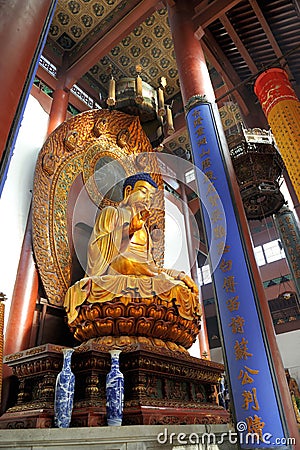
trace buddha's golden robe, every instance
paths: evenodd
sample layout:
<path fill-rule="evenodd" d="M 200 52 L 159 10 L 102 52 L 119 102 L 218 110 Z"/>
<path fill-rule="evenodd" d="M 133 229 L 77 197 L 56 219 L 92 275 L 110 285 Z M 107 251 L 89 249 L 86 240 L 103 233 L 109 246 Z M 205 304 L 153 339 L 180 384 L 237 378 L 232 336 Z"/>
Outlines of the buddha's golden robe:
<path fill-rule="evenodd" d="M 128 241 L 128 245 L 121 251 L 124 240 L 124 226 L 130 223 L 131 212 L 125 208 L 105 207 L 96 221 L 89 243 L 86 276 L 68 289 L 65 297 L 64 304 L 68 317 L 69 325 L 75 320 L 78 314 L 78 308 L 85 302 L 91 303 L 111 301 L 112 299 L 122 297 L 122 301 L 132 301 L 132 297 L 139 298 L 151 298 L 156 297 L 168 302 L 174 302 L 178 309 L 180 316 L 191 321 L 195 316 L 195 312 L 200 315 L 198 295 L 188 288 L 186 284 L 177 278 L 181 272 L 175 270 L 161 269 L 155 263 L 152 256 L 152 241 L 148 228 L 144 225 L 140 230 L 136 231 Z"/>

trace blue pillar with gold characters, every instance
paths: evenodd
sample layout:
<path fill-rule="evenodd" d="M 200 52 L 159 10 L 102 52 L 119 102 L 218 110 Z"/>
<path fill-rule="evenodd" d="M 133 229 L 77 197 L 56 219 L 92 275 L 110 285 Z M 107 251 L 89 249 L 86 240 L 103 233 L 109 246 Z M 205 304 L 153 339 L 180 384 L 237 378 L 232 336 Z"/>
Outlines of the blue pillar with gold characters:
<path fill-rule="evenodd" d="M 285 427 L 281 416 L 279 395 L 274 378 L 268 345 L 265 340 L 260 314 L 260 307 L 252 281 L 252 276 L 237 218 L 237 214 L 231 194 L 222 155 L 222 148 L 215 124 L 212 104 L 195 98 L 195 103 L 188 107 L 187 121 L 197 174 L 198 188 L 202 202 L 205 206 L 202 211 L 209 248 L 209 256 L 223 339 L 224 348 L 228 369 L 237 425 L 237 430 L 240 434 L 241 448 L 253 448 L 253 442 L 259 448 L 272 448 L 277 438 L 281 448 L 285 448 L 281 444 L 286 436 Z M 247 445 L 246 433 L 254 435 L 248 438 L 250 446 Z"/>
<path fill-rule="evenodd" d="M 168 12 L 183 101 L 186 106 L 186 116 L 193 154 L 199 192 L 201 197 L 205 231 L 209 245 L 209 254 L 228 379 L 230 387 L 234 418 L 236 422 L 238 443 L 241 448 L 262 448 L 299 449 L 299 444 L 294 444 L 299 434 L 291 400 L 280 355 L 278 349 L 272 321 L 259 272 L 254 255 L 248 225 L 221 123 L 203 51 L 199 40 L 204 33 L 201 29 L 195 30 L 193 20 L 196 14 L 190 0 L 178 0 L 174 2 L 168 2 Z"/>

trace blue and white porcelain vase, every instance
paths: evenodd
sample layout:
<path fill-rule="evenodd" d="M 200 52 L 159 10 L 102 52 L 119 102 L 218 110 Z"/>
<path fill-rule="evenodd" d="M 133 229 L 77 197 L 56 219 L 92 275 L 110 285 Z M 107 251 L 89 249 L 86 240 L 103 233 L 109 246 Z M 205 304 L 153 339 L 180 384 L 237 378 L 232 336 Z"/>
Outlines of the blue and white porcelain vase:
<path fill-rule="evenodd" d="M 107 423 L 110 426 L 120 426 L 122 423 L 123 412 L 124 396 L 124 378 L 123 374 L 119 371 L 119 356 L 122 350 L 110 350 L 109 352 L 111 355 L 111 368 L 110 372 L 106 375 L 106 401 Z"/>
<path fill-rule="evenodd" d="M 55 427 L 64 428 L 68 428 L 70 424 L 73 407 L 73 403 L 75 382 L 75 377 L 71 369 L 71 359 L 74 349 L 69 348 L 65 348 L 62 350 L 63 354 L 63 367 L 61 371 L 58 375 L 56 381 L 55 391 L 54 408 L 54 423 Z"/>

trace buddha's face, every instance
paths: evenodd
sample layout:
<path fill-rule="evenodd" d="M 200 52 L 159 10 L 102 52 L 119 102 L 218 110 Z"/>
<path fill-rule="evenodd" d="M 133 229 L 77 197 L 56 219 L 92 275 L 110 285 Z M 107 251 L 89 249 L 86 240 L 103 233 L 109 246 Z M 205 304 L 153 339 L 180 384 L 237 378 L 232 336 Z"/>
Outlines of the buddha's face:
<path fill-rule="evenodd" d="M 151 207 L 153 197 L 157 189 L 149 183 L 142 180 L 140 180 L 135 183 L 134 187 L 128 186 L 125 188 L 124 197 L 128 206 L 137 206 L 138 208 L 142 207 L 148 209 Z"/>

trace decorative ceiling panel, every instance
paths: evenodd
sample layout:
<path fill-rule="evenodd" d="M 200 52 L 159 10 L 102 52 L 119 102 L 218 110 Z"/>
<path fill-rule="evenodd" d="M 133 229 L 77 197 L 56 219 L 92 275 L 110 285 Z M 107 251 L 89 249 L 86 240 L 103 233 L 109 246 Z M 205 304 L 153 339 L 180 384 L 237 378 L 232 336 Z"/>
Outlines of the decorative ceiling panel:
<path fill-rule="evenodd" d="M 89 77 L 84 77 L 88 81 L 93 79 L 99 83 L 103 91 L 107 91 L 110 74 L 109 67 L 116 80 L 125 77 L 134 77 L 136 73 L 136 66 L 141 65 L 142 69 L 141 78 L 154 87 L 158 87 L 161 75 L 167 78 L 167 86 L 165 90 L 166 99 L 174 96 L 179 90 L 178 71 L 177 71 L 172 39 L 168 22 L 168 16 L 166 7 L 158 10 L 138 26 L 103 58 L 88 71 Z M 131 3 L 127 1 L 103 0 L 96 2 L 92 0 L 58 0 L 58 5 L 50 29 L 49 35 L 62 52 L 68 52 L 69 56 L 75 55 L 99 33 L 108 27 L 114 16 Z"/>
<path fill-rule="evenodd" d="M 160 9 L 149 17 L 130 34 L 111 50 L 109 54 L 90 69 L 91 74 L 101 85 L 107 91 L 108 83 L 110 77 L 108 68 L 111 66 L 112 74 L 116 80 L 125 77 L 134 77 L 136 74 L 136 66 L 141 65 L 142 69 L 141 78 L 154 87 L 159 87 L 160 77 L 163 76 L 167 78 L 166 98 L 174 96 L 179 90 L 178 73 L 176 66 L 173 44 L 168 23 L 167 9 Z"/>
<path fill-rule="evenodd" d="M 58 0 L 57 6 L 51 26 L 49 34 L 60 47 L 64 51 L 74 50 L 76 46 L 80 43 L 80 47 L 85 43 L 96 33 L 103 29 L 107 23 L 111 22 L 113 15 L 118 13 L 128 3 L 127 1 L 107 0 L 96 1 L 90 0 Z"/>
<path fill-rule="evenodd" d="M 95 99 L 101 94 L 104 100 L 107 96 L 110 72 L 117 81 L 124 77 L 136 77 L 136 65 L 142 66 L 142 79 L 157 88 L 162 75 L 166 78 L 165 98 L 167 103 L 180 104 L 180 91 L 177 67 L 166 7 L 158 9 L 146 18 L 146 11 L 153 11 L 155 7 L 159 8 L 164 3 L 157 0 L 157 5 L 146 0 L 59 0 L 46 44 L 47 58 L 60 67 L 65 56 L 65 64 L 68 60 L 71 66 L 79 60 L 84 59 L 85 54 L 118 24 L 131 17 L 129 29 L 136 25 L 135 29 L 125 37 L 120 38 L 118 43 L 100 60 L 85 73 L 77 82 L 83 81 L 83 89 L 87 89 L 88 94 Z M 213 4 L 221 9 L 211 22 L 207 18 L 207 24 L 204 30 L 203 42 L 212 63 L 208 65 L 214 89 L 221 88 L 218 99 L 241 101 L 241 110 L 244 116 L 259 112 L 258 107 L 253 105 L 255 101 L 253 90 L 253 84 L 258 72 L 272 65 L 282 66 L 288 71 L 294 87 L 300 94 L 300 12 L 298 4 L 295 0 L 241 0 L 227 11 L 223 2 L 195 0 L 195 12 L 194 21 L 195 29 L 200 26 L 203 15 L 207 16 L 205 12 Z M 189 149 L 184 142 L 178 142 L 174 140 L 176 148 Z M 134 13 L 136 9 L 141 12 L 140 17 Z M 227 89 L 222 78 L 227 81 Z M 211 14 L 216 10 L 211 8 Z"/>

